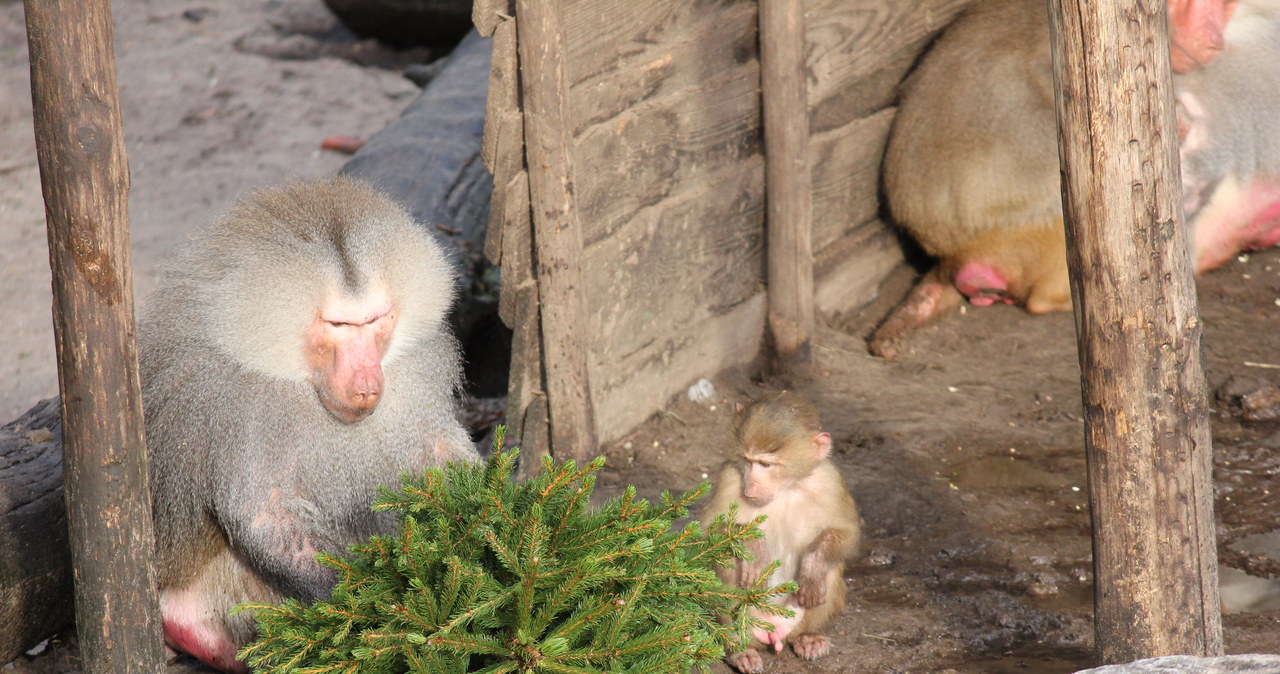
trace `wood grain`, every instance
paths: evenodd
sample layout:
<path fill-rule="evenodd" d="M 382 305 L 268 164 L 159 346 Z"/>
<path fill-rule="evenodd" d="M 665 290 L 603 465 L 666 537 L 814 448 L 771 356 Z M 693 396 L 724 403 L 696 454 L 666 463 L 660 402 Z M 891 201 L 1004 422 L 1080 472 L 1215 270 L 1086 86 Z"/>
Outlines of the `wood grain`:
<path fill-rule="evenodd" d="M 513 13 L 510 0 L 473 0 L 472 7 L 472 22 L 479 34 L 485 37 L 491 36 L 498 25 L 506 18 L 510 17 Z"/>
<path fill-rule="evenodd" d="M 1101 665 L 1169 654 L 1220 655 L 1222 647 L 1214 530 L 1211 442 L 1202 354 L 1202 330 L 1184 227 L 1164 2 L 1052 0 L 1050 4 L 1069 264 L 1079 342 L 1095 570 L 1095 644 Z"/>
<path fill-rule="evenodd" d="M 657 411 L 667 406 L 673 396 L 680 395 L 700 377 L 713 375 L 730 364 L 749 363 L 759 355 L 764 328 L 766 305 L 764 293 L 759 292 L 734 307 L 724 307 L 717 313 L 677 330 L 666 331 L 648 344 L 611 363 L 611 367 L 598 369 L 597 390 L 599 416 L 611 422 L 601 426 L 602 441 L 615 441 Z"/>
<path fill-rule="evenodd" d="M 908 3 L 897 0 L 807 0 L 805 9 L 809 49 L 810 95 L 814 129 L 820 131 L 869 114 L 889 103 L 880 96 L 870 96 L 861 84 L 876 81 L 894 85 L 928 43 L 971 0 L 914 0 Z M 879 78 L 885 73 L 891 73 L 890 79 Z"/>
<path fill-rule="evenodd" d="M 632 223 L 637 213 L 718 173 L 762 157 L 763 151 L 760 135 L 761 121 L 758 62 L 732 65 L 708 78 L 699 89 L 684 89 L 645 103 L 605 123 L 585 127 L 575 140 L 575 154 L 582 165 L 593 169 L 582 173 L 577 184 L 586 245 L 592 246 Z M 744 227 L 748 223 L 723 223 L 728 227 Z M 757 197 L 763 203 L 763 192 Z"/>
<path fill-rule="evenodd" d="M 30 53 L 37 151 L 46 209 L 54 294 L 54 318 L 64 434 L 64 484 L 76 589 L 77 633 L 86 671 L 93 673 L 161 672 L 164 659 L 153 556 L 154 544 L 134 323 L 127 203 L 129 178 L 123 142 L 110 13 L 107 0 L 27 0 L 24 4 Z"/>
<path fill-rule="evenodd" d="M 816 254 L 826 247 L 837 244 L 855 229 L 877 218 L 880 210 L 880 166 L 896 108 L 888 108 L 865 118 L 856 119 L 842 126 L 814 134 L 809 143 L 813 173 L 812 187 L 815 218 L 813 225 L 813 247 Z"/>
<path fill-rule="evenodd" d="M 662 101 L 669 96 L 687 97 L 728 69 L 756 61 L 758 50 L 756 3 L 737 0 L 563 0 L 568 53 L 568 77 L 573 96 L 574 136 L 580 136 L 586 127 L 608 123 L 627 111 L 650 115 L 664 115 Z M 746 90 L 759 92 L 759 72 L 755 71 L 756 80 Z"/>
<path fill-rule="evenodd" d="M 781 363 L 810 361 L 814 326 L 814 290 L 812 237 L 813 193 L 811 177 L 807 85 L 805 74 L 805 29 L 802 0 L 759 0 L 759 17 L 763 120 L 766 166 L 766 201 L 768 326 L 775 355 Z"/>
<path fill-rule="evenodd" d="M 882 281 L 904 263 L 904 254 L 897 235 L 882 222 L 875 220 L 863 224 L 831 245 L 816 252 L 815 269 L 815 304 L 818 315 L 833 324 L 842 321 L 876 298 Z"/>
<path fill-rule="evenodd" d="M 760 85 L 755 3 L 726 0 L 565 0 L 564 11 L 578 209 L 584 235 L 582 277 L 591 281 L 583 288 L 593 388 L 603 438 L 624 433 L 698 378 L 757 357 L 764 323 L 742 324 L 764 316 L 749 311 L 727 318 L 746 303 L 762 302 L 764 186 Z M 686 364 L 687 368 L 662 372 L 662 362 Z"/>
<path fill-rule="evenodd" d="M 551 428 L 552 455 L 581 461 L 594 457 L 598 451 L 583 318 L 581 261 L 583 253 L 568 114 L 569 95 L 565 72 L 565 41 L 558 0 L 517 0 L 517 35 L 522 81 L 525 144 L 534 227 L 544 374 Z"/>
<path fill-rule="evenodd" d="M 616 368 L 619 360 L 646 346 L 693 328 L 708 317 L 724 313 L 762 290 L 764 245 L 762 224 L 763 163 L 760 156 L 688 186 L 652 206 L 637 211 L 632 219 L 611 237 L 589 248 L 583 274 L 595 281 L 584 289 L 592 338 L 592 361 L 602 369 Z M 708 363 L 700 376 L 712 374 L 724 364 Z"/>
<path fill-rule="evenodd" d="M 486 100 L 485 123 L 481 155 L 485 164 L 493 174 L 494 185 L 498 187 L 510 185 L 513 175 L 523 172 L 524 154 L 523 116 L 519 100 L 519 66 L 516 42 L 516 25 L 514 19 L 507 19 L 497 23 L 493 30 L 492 53 Z M 495 265 L 502 265 L 503 237 L 512 214 L 506 203 L 508 195 L 507 189 L 495 189 L 491 201 L 487 226 L 484 252 L 487 259 Z M 527 175 L 524 175 L 526 186 L 522 188 L 527 202 Z M 526 227 L 528 218 L 526 202 Z"/>

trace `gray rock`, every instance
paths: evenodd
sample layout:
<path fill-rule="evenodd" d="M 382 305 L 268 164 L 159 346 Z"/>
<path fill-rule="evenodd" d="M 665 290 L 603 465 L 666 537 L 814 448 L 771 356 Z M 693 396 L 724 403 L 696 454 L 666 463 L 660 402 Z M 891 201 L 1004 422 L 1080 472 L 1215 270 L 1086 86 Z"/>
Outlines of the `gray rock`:
<path fill-rule="evenodd" d="M 1280 672 L 1280 655 L 1245 654 L 1217 657 L 1169 656 L 1146 659 L 1124 664 L 1105 666 L 1080 671 L 1076 674 L 1182 674 L 1186 673 L 1203 674 L 1268 673 Z"/>

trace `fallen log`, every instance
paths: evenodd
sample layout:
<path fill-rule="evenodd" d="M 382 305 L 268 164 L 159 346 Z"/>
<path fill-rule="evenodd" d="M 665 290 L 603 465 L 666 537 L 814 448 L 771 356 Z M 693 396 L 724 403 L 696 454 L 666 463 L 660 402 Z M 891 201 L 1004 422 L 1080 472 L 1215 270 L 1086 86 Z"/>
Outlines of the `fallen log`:
<path fill-rule="evenodd" d="M 62 429 L 58 398 L 49 398 L 38 403 L 20 418 L 0 428 L 0 663 L 8 662 L 49 636 L 73 624 L 73 585 L 62 477 Z"/>

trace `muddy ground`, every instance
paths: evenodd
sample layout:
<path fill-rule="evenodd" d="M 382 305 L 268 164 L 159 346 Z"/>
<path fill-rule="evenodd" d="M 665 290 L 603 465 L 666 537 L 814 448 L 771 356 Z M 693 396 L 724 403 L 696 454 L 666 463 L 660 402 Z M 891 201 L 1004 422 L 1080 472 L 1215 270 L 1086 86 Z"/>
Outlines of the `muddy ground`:
<path fill-rule="evenodd" d="M 1074 326 L 1069 314 L 1035 317 L 1008 307 L 972 309 L 921 332 L 898 363 L 866 355 L 864 336 L 910 280 L 902 275 L 887 284 L 883 300 L 850 322 L 818 329 L 814 376 L 790 380 L 731 371 L 714 378 L 718 393 L 711 406 L 676 398 L 667 410 L 610 447 L 603 491 L 614 493 L 630 483 L 652 498 L 663 489 L 686 490 L 716 472 L 732 403 L 779 387 L 793 387 L 816 402 L 837 445 L 834 456 L 862 509 L 866 554 L 847 571 L 850 605 L 832 628 L 833 653 L 820 662 L 806 665 L 788 653 L 767 659 L 772 672 L 1069 672 L 1092 665 L 1091 562 Z M 369 135 L 395 116 L 417 91 L 396 72 L 402 64 L 425 56 L 386 53 L 333 32 L 315 0 L 115 2 L 122 87 L 135 190 L 131 199 L 139 293 L 148 287 L 158 261 L 245 187 L 290 175 L 333 172 L 346 158 L 317 150 L 324 135 Z M 1250 393 L 1265 412 L 1269 387 L 1280 386 L 1280 250 L 1247 255 L 1200 281 L 1209 388 L 1216 392 L 1214 418 L 1218 517 L 1225 542 L 1278 529 L 1272 486 L 1280 466 L 1280 422 L 1243 419 L 1236 398 Z M 9 326 L 0 346 L 0 405 L 5 421 L 56 390 L 39 186 L 29 134 L 30 106 L 13 95 L 26 95 L 20 4 L 0 0 L 0 193 L 0 304 Z M 1276 601 L 1275 586 L 1234 583 L 1226 592 L 1233 612 L 1224 616 L 1227 652 L 1280 652 L 1280 613 L 1239 610 Z M 66 636 L 38 656 L 11 663 L 2 670 L 35 674 L 78 673 L 73 636 Z M 352 62 L 377 53 L 380 68 Z M 1269 562 L 1254 557 L 1254 570 L 1268 571 Z M 170 671 L 195 671 L 180 662 Z"/>
<path fill-rule="evenodd" d="M 820 327 L 816 340 L 817 372 L 813 377 L 755 379 L 733 372 L 715 379 L 719 395 L 715 409 L 682 399 L 610 450 L 610 483 L 636 483 L 650 497 L 662 486 L 686 490 L 714 471 L 733 402 L 778 388 L 792 388 L 814 399 L 835 442 L 835 459 L 849 483 L 863 515 L 866 555 L 847 570 L 850 604 L 833 628 L 833 653 L 827 659 L 808 665 L 787 652 L 770 660 L 774 672 L 1070 672 L 1093 665 L 1092 570 L 1078 366 L 1071 315 L 1032 316 L 1012 307 L 974 308 L 919 333 L 898 363 L 868 357 L 864 341 L 872 322 L 905 287 L 900 279 L 888 284 L 878 305 L 846 325 Z M 1250 254 L 1200 279 L 1209 387 L 1213 393 L 1217 519 L 1224 544 L 1244 539 L 1243 551 L 1262 551 L 1270 544 L 1263 535 L 1277 528 L 1280 422 L 1244 420 L 1240 396 L 1262 403 L 1251 415 L 1274 413 L 1280 376 L 1280 250 Z M 1261 610 L 1276 608 L 1276 586 L 1226 569 L 1224 630 L 1227 653 L 1280 652 L 1280 612 Z M 1265 558 L 1253 558 L 1251 567 L 1260 573 L 1276 570 Z M 1241 567 L 1244 553 L 1229 555 Z"/>

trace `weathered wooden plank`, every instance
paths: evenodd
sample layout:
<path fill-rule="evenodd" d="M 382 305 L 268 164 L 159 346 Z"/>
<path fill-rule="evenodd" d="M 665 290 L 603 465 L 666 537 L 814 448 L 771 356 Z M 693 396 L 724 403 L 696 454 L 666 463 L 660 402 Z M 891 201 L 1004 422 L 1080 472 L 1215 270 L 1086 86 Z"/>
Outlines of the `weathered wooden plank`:
<path fill-rule="evenodd" d="M 588 126 L 607 122 L 622 113 L 644 105 L 654 114 L 663 114 L 661 106 L 651 107 L 651 102 L 684 89 L 696 89 L 728 68 L 755 61 L 758 50 L 756 3 L 737 0 L 567 0 L 563 2 L 568 51 L 568 75 L 574 100 L 575 137 Z"/>
<path fill-rule="evenodd" d="M 505 189 L 495 189 L 490 200 L 488 218 L 486 224 L 483 252 L 484 257 L 492 264 L 500 266 L 503 262 L 503 250 L 505 230 L 505 219 L 508 195 Z"/>
<path fill-rule="evenodd" d="M 667 342 L 667 361 L 702 352 L 705 360 L 692 369 L 707 374 L 758 355 L 763 315 L 748 328 L 724 318 L 759 294 L 763 259 L 763 174 L 755 4 L 728 0 L 568 0 L 563 3 L 569 61 L 575 161 L 592 168 L 577 175 L 578 201 L 585 237 L 583 275 L 593 282 L 583 288 L 591 334 L 591 374 L 613 380 L 639 378 L 595 401 L 611 405 L 609 416 L 600 416 L 602 433 L 621 434 L 640 421 L 690 382 L 675 381 L 657 365 L 663 358 L 652 350 Z"/>
<path fill-rule="evenodd" d="M 813 195 L 810 168 L 810 148 L 808 106 L 805 72 L 805 36 L 802 0 L 759 0 L 763 126 L 766 151 L 766 200 L 768 324 L 774 351 L 781 362 L 810 360 L 814 325 L 814 288 L 812 238 L 812 215 Z"/>
<path fill-rule="evenodd" d="M 543 374 L 543 362 L 539 317 L 538 287 L 535 283 L 522 286 L 515 293 L 515 313 L 509 325 L 513 328 L 511 369 L 509 373 L 507 411 L 508 441 L 521 447 L 520 474 L 528 478 L 537 466 L 540 457 L 550 453 L 550 443 L 547 402 Z"/>
<path fill-rule="evenodd" d="M 1095 646 L 1101 665 L 1171 654 L 1220 655 L 1223 650 L 1214 529 L 1211 437 L 1202 350 L 1203 333 L 1184 223 L 1165 3 L 1051 0 L 1050 11 L 1068 259 L 1079 345 L 1095 573 Z"/>
<path fill-rule="evenodd" d="M 535 237 L 543 351 L 543 363 L 552 438 L 552 453 L 562 458 L 587 459 L 598 451 L 591 391 L 583 317 L 581 264 L 583 239 L 578 213 L 570 129 L 571 119 L 567 110 L 569 93 L 565 73 L 565 45 L 559 0 L 517 0 L 517 36 L 523 86 L 526 151 Z"/>
<path fill-rule="evenodd" d="M 472 9 L 472 22 L 479 34 L 485 37 L 493 35 L 496 28 L 503 20 L 513 14 L 512 0 L 473 0 Z"/>
<path fill-rule="evenodd" d="M 888 103 L 884 96 L 900 79 L 935 34 L 947 25 L 971 0 L 917 0 L 910 2 L 895 0 L 806 0 L 806 11 L 809 51 L 811 123 L 815 132 L 841 125 L 854 118 L 865 116 Z"/>
<path fill-rule="evenodd" d="M 897 103 L 899 86 L 912 67 L 917 49 L 905 48 L 899 51 L 901 57 L 886 65 L 885 69 L 875 71 L 839 90 L 824 92 L 827 97 L 819 99 L 811 95 L 810 102 L 810 119 L 811 131 L 816 134 L 844 125 L 853 120 L 867 116 Z"/>
<path fill-rule="evenodd" d="M 520 476 L 526 479 L 535 473 L 541 456 L 548 454 L 550 447 L 547 403 L 543 371 L 538 284 L 534 266 L 529 174 L 525 171 L 524 120 L 521 107 L 516 19 L 507 18 L 494 25 L 492 63 L 490 72 L 483 154 L 494 176 L 496 187 L 491 207 L 485 249 L 486 258 L 502 267 L 499 294 L 499 317 L 512 329 L 511 364 L 508 375 L 507 424 L 507 442 L 521 447 Z"/>
<path fill-rule="evenodd" d="M 512 329 L 511 364 L 508 375 L 507 426 L 507 444 L 521 447 L 519 475 L 526 479 L 536 473 L 540 458 L 549 453 L 550 445 L 547 403 L 543 371 L 539 294 L 534 258 L 529 175 L 525 169 L 524 122 L 520 99 L 516 20 L 508 18 L 495 25 L 484 142 L 486 162 L 495 175 L 495 191 L 486 243 L 486 256 L 496 264 L 501 264 L 501 283 L 499 291 L 499 317 Z"/>
<path fill-rule="evenodd" d="M 815 251 L 815 301 L 817 312 L 829 322 L 835 322 L 855 313 L 876 297 L 880 285 L 884 278 L 905 261 L 903 251 L 897 236 L 883 223 L 877 219 L 864 223 L 829 246 Z"/>
<path fill-rule="evenodd" d="M 671 194 L 720 171 L 761 155 L 759 80 L 757 64 L 740 65 L 709 78 L 701 88 L 683 90 L 623 113 L 609 123 L 590 126 L 576 139 L 575 154 L 583 166 L 593 167 L 578 177 L 578 198 L 587 246 L 613 235 L 618 228 L 634 224 L 635 215 L 645 208 L 661 202 Z"/>
<path fill-rule="evenodd" d="M 925 44 L 908 46 L 899 50 L 899 58 L 887 63 L 884 68 L 851 83 L 848 88 L 835 92 L 824 100 L 816 101 L 810 98 L 810 125 L 812 133 L 818 134 L 849 123 L 854 120 L 864 118 L 897 104 L 900 83 L 908 74 Z"/>
<path fill-rule="evenodd" d="M 685 390 L 700 377 L 708 377 L 728 367 L 750 362 L 760 354 L 765 321 L 765 296 L 759 291 L 745 301 L 718 314 L 708 314 L 675 330 L 666 331 L 644 348 L 634 352 L 605 368 L 598 368 L 597 407 L 601 421 L 602 442 L 615 440 L 667 404 L 671 397 Z"/>
<path fill-rule="evenodd" d="M 517 315 L 519 304 L 524 298 L 518 292 L 525 287 L 536 286 L 537 280 L 533 262 L 533 235 L 530 211 L 528 174 L 522 171 L 512 175 L 504 188 L 500 190 L 504 195 L 502 202 L 504 209 L 499 215 L 502 219 L 496 226 L 503 230 L 504 250 L 498 308 L 499 316 L 508 327 L 515 328 L 518 322 Z"/>
<path fill-rule="evenodd" d="M 653 341 L 659 341 L 708 315 L 723 313 L 759 291 L 763 267 L 763 161 L 758 155 L 701 181 L 691 183 L 664 200 L 634 213 L 630 222 L 611 237 L 587 248 L 583 272 L 594 281 L 583 289 L 592 336 L 591 357 L 603 369 L 616 369 L 620 361 Z"/>
<path fill-rule="evenodd" d="M 550 447 L 547 401 L 543 370 L 538 280 L 533 265 L 533 242 L 529 200 L 529 182 L 527 173 L 521 171 L 512 175 L 503 189 L 505 212 L 499 226 L 504 230 L 504 251 L 499 300 L 499 316 L 512 330 L 511 363 L 508 375 L 507 423 L 509 443 L 521 446 L 520 476 L 528 478 L 536 468 L 540 457 L 549 453 Z"/>
<path fill-rule="evenodd" d="M 495 118 L 501 115 L 519 112 L 518 54 L 515 39 L 515 23 L 513 18 L 501 22 L 495 27 L 491 45 L 491 52 L 485 106 L 485 122 L 482 143 L 481 156 L 486 167 L 496 174 L 499 170 L 499 160 L 510 161 L 505 153 L 499 151 L 510 144 L 510 133 L 515 133 L 522 136 L 523 130 L 516 131 L 503 128 Z M 522 162 L 523 152 L 517 155 Z"/>
<path fill-rule="evenodd" d="M 507 19 L 497 24 L 493 30 L 492 53 L 485 110 L 484 134 L 481 155 L 493 175 L 493 185 L 504 186 L 510 185 L 511 177 L 523 170 L 524 154 L 523 116 L 519 100 L 519 67 L 517 51 L 515 19 Z M 490 207 L 484 251 L 486 258 L 495 265 L 502 265 L 503 238 L 509 217 L 507 189 L 494 190 Z"/>
<path fill-rule="evenodd" d="M 809 144 L 813 171 L 813 210 L 815 214 L 812 237 L 815 251 L 831 245 L 849 233 L 851 229 L 877 216 L 880 209 L 880 169 L 882 157 L 896 108 L 890 108 L 812 136 Z"/>
<path fill-rule="evenodd" d="M 538 474 L 543 457 L 549 456 L 550 434 L 549 412 L 545 392 L 531 390 L 532 396 L 531 401 L 525 406 L 521 421 L 522 439 L 520 461 L 517 472 L 517 478 L 524 480 L 530 479 Z"/>
<path fill-rule="evenodd" d="M 154 544 L 134 322 L 127 201 L 129 187 L 114 56 L 112 24 L 108 0 L 27 0 L 24 5 L 30 55 L 35 135 L 46 213 L 53 280 L 54 318 L 64 434 L 64 485 L 75 581 L 77 628 L 82 657 L 88 672 L 161 672 L 164 656 L 153 556 Z"/>

